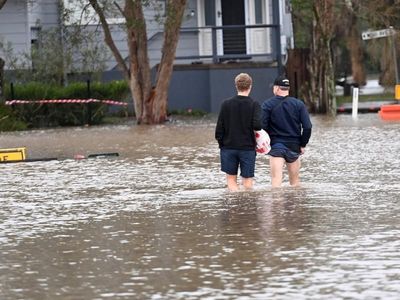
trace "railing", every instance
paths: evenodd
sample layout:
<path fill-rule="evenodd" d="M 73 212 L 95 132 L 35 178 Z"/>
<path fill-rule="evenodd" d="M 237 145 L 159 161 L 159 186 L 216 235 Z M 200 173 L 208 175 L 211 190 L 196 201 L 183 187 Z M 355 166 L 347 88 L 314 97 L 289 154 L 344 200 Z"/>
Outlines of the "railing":
<path fill-rule="evenodd" d="M 217 26 L 195 27 L 187 27 L 181 29 L 181 36 L 186 33 L 193 33 L 197 36 L 199 43 L 199 55 L 177 55 L 175 60 L 210 60 L 214 63 L 218 63 L 229 60 L 253 60 L 264 61 L 262 60 L 276 61 L 280 67 L 281 63 L 281 54 L 280 25 L 235 25 Z"/>

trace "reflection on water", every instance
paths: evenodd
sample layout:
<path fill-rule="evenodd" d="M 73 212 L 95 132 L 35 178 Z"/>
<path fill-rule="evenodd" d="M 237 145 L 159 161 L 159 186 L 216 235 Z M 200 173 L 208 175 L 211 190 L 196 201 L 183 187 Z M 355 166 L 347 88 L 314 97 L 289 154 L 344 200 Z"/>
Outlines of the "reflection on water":
<path fill-rule="evenodd" d="M 336 120 L 314 117 L 314 133 L 303 159 L 302 187 L 270 190 L 268 157 L 258 157 L 256 169 L 256 184 L 254 192 L 226 193 L 224 176 L 219 170 L 218 148 L 213 138 L 215 120 L 181 121 L 166 125 L 153 127 L 128 125 L 123 126 L 61 129 L 1 134 L 0 147 L 27 146 L 29 158 L 60 157 L 60 161 L 8 164 L 1 165 L 0 200 L 0 299 L 294 299 L 400 299 L 400 226 L 399 215 L 400 141 L 398 137 L 400 123 L 384 123 L 374 114 L 360 115 L 358 121 L 353 121 L 350 116 L 339 116 Z M 84 154 L 118 152 L 118 158 L 74 160 L 70 158 L 77 154 Z"/>

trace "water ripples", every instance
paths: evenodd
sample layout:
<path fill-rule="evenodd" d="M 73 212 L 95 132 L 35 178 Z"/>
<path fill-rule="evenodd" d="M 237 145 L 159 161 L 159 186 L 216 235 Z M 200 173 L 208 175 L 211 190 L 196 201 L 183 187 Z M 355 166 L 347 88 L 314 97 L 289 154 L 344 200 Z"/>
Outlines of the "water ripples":
<path fill-rule="evenodd" d="M 313 117 L 314 128 L 311 141 L 302 160 L 303 187 L 270 190 L 268 157 L 258 157 L 256 169 L 256 186 L 253 192 L 226 193 L 224 176 L 219 170 L 219 152 L 213 137 L 215 120 L 181 121 L 167 125 L 150 127 L 124 126 L 62 129 L 4 134 L 0 137 L 0 147 L 28 146 L 29 157 L 61 157 L 59 161 L 11 164 L 1 165 L 0 202 L 0 299 L 309 299 L 398 299 L 400 292 L 400 258 L 399 185 L 400 164 L 398 135 L 400 124 L 380 121 L 374 114 L 360 116 L 356 122 L 346 115 L 333 119 Z M 120 152 L 120 157 L 77 160 L 69 159 L 76 153 L 86 155 L 98 152 Z"/>

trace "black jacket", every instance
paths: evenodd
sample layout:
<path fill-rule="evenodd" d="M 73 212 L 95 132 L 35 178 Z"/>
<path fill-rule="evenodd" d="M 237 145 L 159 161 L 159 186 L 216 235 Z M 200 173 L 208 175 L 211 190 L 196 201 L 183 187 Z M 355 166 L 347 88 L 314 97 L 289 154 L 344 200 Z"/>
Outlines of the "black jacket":
<path fill-rule="evenodd" d="M 219 144 L 220 148 L 243 150 L 255 150 L 256 145 L 254 131 L 256 130 L 260 130 L 262 126 L 261 121 L 261 108 L 259 103 L 247 96 L 240 96 L 238 95 L 226 100 L 222 104 L 219 114 L 215 132 L 215 137 Z"/>

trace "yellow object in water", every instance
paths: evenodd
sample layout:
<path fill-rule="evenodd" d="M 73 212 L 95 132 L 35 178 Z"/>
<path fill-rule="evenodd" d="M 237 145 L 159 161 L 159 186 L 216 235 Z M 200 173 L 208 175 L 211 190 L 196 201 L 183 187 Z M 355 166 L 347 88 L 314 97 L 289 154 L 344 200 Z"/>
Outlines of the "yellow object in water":
<path fill-rule="evenodd" d="M 397 84 L 395 87 L 395 99 L 400 100 L 400 84 Z"/>
<path fill-rule="evenodd" d="M 4 149 L 0 149 L 0 162 L 15 161 L 22 161 L 26 159 L 26 148 L 24 147 L 20 147 L 22 148 L 14 148 Z"/>

